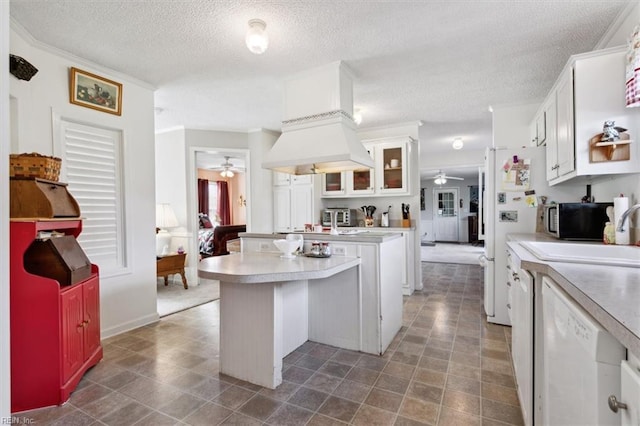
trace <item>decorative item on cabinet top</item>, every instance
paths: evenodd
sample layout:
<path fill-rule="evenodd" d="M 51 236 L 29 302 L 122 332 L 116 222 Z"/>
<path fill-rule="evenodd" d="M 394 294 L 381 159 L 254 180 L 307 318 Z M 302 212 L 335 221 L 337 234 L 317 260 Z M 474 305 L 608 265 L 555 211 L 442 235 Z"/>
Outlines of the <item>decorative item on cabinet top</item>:
<path fill-rule="evenodd" d="M 590 139 L 589 144 L 590 149 L 589 152 L 590 156 L 589 159 L 591 163 L 610 161 L 623 161 L 630 160 L 630 144 L 632 143 L 629 134 L 625 133 L 627 129 L 616 126 L 613 120 L 604 121 L 603 132 L 596 135 Z"/>
<path fill-rule="evenodd" d="M 10 154 L 10 177 L 31 178 L 37 178 L 46 179 L 52 181 L 58 181 L 61 165 L 61 159 L 56 157 L 42 155 L 38 153 L 32 152 L 33 153 Z"/>
<path fill-rule="evenodd" d="M 31 219 L 78 217 L 80 216 L 80 209 L 78 204 L 72 195 L 68 192 L 66 183 L 55 182 L 43 179 L 33 178 L 10 178 L 10 218 L 33 218 Z"/>

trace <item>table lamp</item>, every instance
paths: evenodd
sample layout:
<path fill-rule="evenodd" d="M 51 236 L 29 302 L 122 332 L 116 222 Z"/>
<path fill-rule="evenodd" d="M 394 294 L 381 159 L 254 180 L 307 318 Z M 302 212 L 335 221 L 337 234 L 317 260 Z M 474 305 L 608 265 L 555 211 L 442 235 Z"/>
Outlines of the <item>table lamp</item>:
<path fill-rule="evenodd" d="M 166 228 L 171 228 L 179 226 L 175 213 L 169 203 L 162 203 L 156 205 L 156 251 L 157 256 L 168 254 L 172 237 Z"/>

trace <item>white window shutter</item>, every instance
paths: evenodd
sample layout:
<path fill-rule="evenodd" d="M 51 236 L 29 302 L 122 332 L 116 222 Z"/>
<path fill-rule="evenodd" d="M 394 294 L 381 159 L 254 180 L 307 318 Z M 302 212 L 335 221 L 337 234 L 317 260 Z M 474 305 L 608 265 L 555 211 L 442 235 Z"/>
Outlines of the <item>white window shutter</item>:
<path fill-rule="evenodd" d="M 125 258 L 125 237 L 123 224 L 124 196 L 122 188 L 121 148 L 123 135 L 119 131 L 62 121 L 63 173 L 69 191 L 78 202 L 83 220 L 83 230 L 79 237 L 78 241 L 92 262 L 98 265 L 103 275 L 114 273 L 126 266 Z"/>

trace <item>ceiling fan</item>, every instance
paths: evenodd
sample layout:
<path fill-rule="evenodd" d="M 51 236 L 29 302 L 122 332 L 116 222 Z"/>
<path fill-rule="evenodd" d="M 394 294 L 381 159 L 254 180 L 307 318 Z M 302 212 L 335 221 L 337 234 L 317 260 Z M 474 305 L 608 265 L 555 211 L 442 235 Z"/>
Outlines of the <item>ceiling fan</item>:
<path fill-rule="evenodd" d="M 225 162 L 220 165 L 220 166 L 212 168 L 211 170 L 220 170 L 221 177 L 233 177 L 235 172 L 243 172 L 246 170 L 242 167 L 236 166 L 228 160 L 232 158 L 229 156 L 224 156 Z"/>
<path fill-rule="evenodd" d="M 464 178 L 446 175 L 446 173 L 440 170 L 436 175 L 428 178 L 429 179 L 433 179 L 435 184 L 440 185 L 442 185 L 446 183 L 448 179 L 455 180 L 464 180 Z"/>

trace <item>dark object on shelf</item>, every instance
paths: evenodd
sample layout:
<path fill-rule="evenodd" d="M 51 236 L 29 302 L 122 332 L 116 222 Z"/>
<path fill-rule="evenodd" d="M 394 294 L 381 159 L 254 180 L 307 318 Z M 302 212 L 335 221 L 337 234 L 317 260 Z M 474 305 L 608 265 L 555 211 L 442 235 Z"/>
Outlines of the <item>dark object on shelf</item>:
<path fill-rule="evenodd" d="M 24 259 L 24 266 L 26 271 L 35 275 L 42 276 L 56 280 L 63 286 L 73 285 L 90 277 L 91 273 L 91 263 L 77 241 L 73 236 L 67 235 L 65 236 L 55 237 L 44 240 L 34 240 L 25 252 Z"/>
<path fill-rule="evenodd" d="M 53 218 L 76 217 L 80 217 L 80 210 L 76 201 L 68 191 L 66 183 L 55 182 L 42 179 L 32 179 L 10 178 L 10 218 Z"/>
<path fill-rule="evenodd" d="M 39 70 L 36 68 L 22 57 L 16 55 L 10 54 L 10 73 L 20 80 L 24 80 L 29 81 Z"/>

